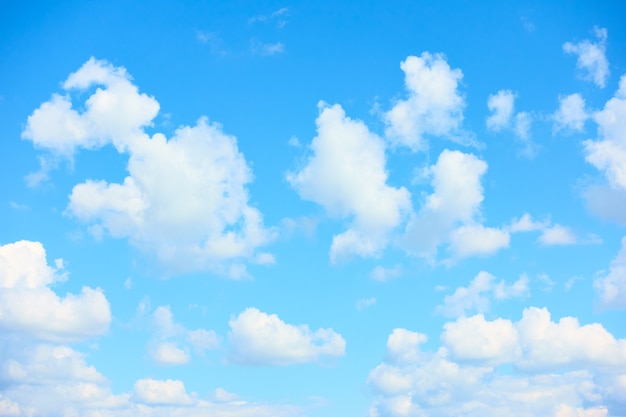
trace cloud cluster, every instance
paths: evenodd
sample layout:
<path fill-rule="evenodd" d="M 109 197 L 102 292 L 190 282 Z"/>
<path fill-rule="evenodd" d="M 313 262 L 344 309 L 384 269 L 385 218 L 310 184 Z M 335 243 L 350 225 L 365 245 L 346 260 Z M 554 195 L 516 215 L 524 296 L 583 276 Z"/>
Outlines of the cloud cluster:
<path fill-rule="evenodd" d="M 625 386 L 623 382 L 626 371 L 626 339 L 617 339 L 599 324 L 580 325 L 577 319 L 568 316 L 553 322 L 548 310 L 532 307 L 524 310 L 521 319 L 516 322 L 500 318 L 488 320 L 481 314 L 468 317 L 463 316 L 452 322 L 446 323 L 441 336 L 442 346 L 434 352 L 422 351 L 421 345 L 427 341 L 426 335 L 404 329 L 395 329 L 388 338 L 386 360 L 370 372 L 368 383 L 376 396 L 369 416 L 444 416 L 455 415 L 478 416 L 599 416 L 618 415 L 626 404 L 622 396 Z M 512 367 L 513 371 L 499 372 L 500 366 Z"/>
<path fill-rule="evenodd" d="M 260 211 L 250 205 L 246 185 L 252 181 L 252 173 L 244 157 L 238 149 L 235 137 L 225 134 L 219 125 L 201 117 L 195 126 L 181 126 L 169 140 L 161 132 L 151 136 L 144 132 L 158 113 L 159 103 L 152 97 L 138 91 L 125 69 L 91 58 L 76 72 L 70 75 L 63 85 L 66 95 L 55 95 L 32 113 L 21 136 L 38 147 L 60 157 L 71 158 L 78 149 L 97 149 L 111 143 L 120 153 L 128 154 L 127 177 L 120 183 L 111 183 L 104 180 L 88 180 L 73 187 L 66 213 L 90 225 L 90 231 L 100 237 L 105 232 L 115 237 L 128 238 L 133 245 L 155 256 L 165 265 L 176 271 L 211 269 L 237 278 L 246 274 L 236 259 L 253 259 L 256 249 L 273 239 L 273 231 L 264 227 Z M 84 102 L 72 103 L 71 93 L 75 92 L 89 95 Z"/>

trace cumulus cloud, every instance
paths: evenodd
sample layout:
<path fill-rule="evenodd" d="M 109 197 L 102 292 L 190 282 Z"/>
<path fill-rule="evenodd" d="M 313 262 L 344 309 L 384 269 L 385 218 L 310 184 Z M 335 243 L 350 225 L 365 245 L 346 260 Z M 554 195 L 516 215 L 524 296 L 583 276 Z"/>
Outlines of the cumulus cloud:
<path fill-rule="evenodd" d="M 594 286 L 600 298 L 601 306 L 607 308 L 626 309 L 626 236 L 621 240 L 621 248 L 616 256 L 611 262 L 608 272 L 600 272 L 598 277 L 594 282 Z"/>
<path fill-rule="evenodd" d="M 182 365 L 187 363 L 191 360 L 190 351 L 191 347 L 198 355 L 203 355 L 205 351 L 216 348 L 220 344 L 220 339 L 216 332 L 211 330 L 201 329 L 189 330 L 180 324 L 175 322 L 171 310 L 169 306 L 158 306 L 152 316 L 154 328 L 154 333 L 152 341 L 148 344 L 148 352 L 151 358 L 159 365 Z"/>
<path fill-rule="evenodd" d="M 413 214 L 406 228 L 406 233 L 402 240 L 402 245 L 408 252 L 419 256 L 432 257 L 436 254 L 438 246 L 448 242 L 450 252 L 457 258 L 478 255 L 487 255 L 509 245 L 508 231 L 485 227 L 479 222 L 480 206 L 484 198 L 481 178 L 487 170 L 487 164 L 472 154 L 468 154 L 457 151 L 444 150 L 439 156 L 436 164 L 428 168 L 427 173 L 431 178 L 433 193 L 427 196 L 419 212 Z M 481 236 L 470 236 L 471 232 L 476 232 Z"/>
<path fill-rule="evenodd" d="M 583 131 L 585 122 L 590 116 L 585 109 L 585 102 L 581 95 L 577 93 L 559 98 L 559 108 L 552 117 L 554 121 L 553 131 L 557 132 L 561 130 L 568 129 L 574 131 Z"/>
<path fill-rule="evenodd" d="M 0 246 L 0 327 L 3 331 L 44 340 L 61 342 L 81 340 L 106 333 L 111 320 L 111 314 L 109 304 L 103 292 L 98 288 L 83 287 L 80 294 L 68 294 L 64 297 L 60 297 L 51 289 L 50 285 L 66 278 L 62 271 L 63 262 L 58 260 L 55 267 L 48 266 L 45 249 L 41 243 L 29 241 L 20 241 Z"/>
<path fill-rule="evenodd" d="M 487 129 L 496 132 L 507 130 L 512 131 L 517 139 L 523 144 L 522 154 L 528 157 L 532 157 L 536 150 L 536 145 L 530 139 L 530 130 L 532 122 L 532 117 L 530 113 L 526 112 L 519 112 L 515 113 L 515 104 L 516 94 L 509 90 L 500 90 L 495 94 L 489 95 L 487 102 L 488 108 L 492 113 L 486 120 Z"/>
<path fill-rule="evenodd" d="M 284 322 L 277 315 L 264 313 L 255 308 L 248 308 L 229 321 L 230 329 L 228 336 L 230 352 L 230 360 L 236 363 L 250 365 L 276 365 L 281 366 L 311 362 L 327 358 L 336 358 L 345 355 L 345 341 L 342 336 L 330 329 L 319 329 L 312 332 L 307 325 L 292 325 Z"/>
<path fill-rule="evenodd" d="M 391 143 L 408 147 L 414 151 L 424 150 L 428 148 L 427 140 L 428 136 L 440 136 L 461 141 L 467 134 L 460 131 L 464 116 L 465 100 L 457 88 L 463 77 L 461 69 L 451 69 L 444 55 L 424 52 L 419 56 L 409 56 L 399 65 L 405 74 L 405 84 L 408 94 L 408 99 L 400 100 L 384 115 L 384 120 L 387 126 L 385 133 L 387 138 Z"/>
<path fill-rule="evenodd" d="M 437 312 L 447 317 L 457 317 L 464 316 L 469 312 L 485 313 L 489 310 L 492 298 L 499 300 L 524 297 L 528 296 L 530 292 L 528 285 L 528 278 L 525 274 L 512 284 L 506 284 L 505 281 L 496 282 L 496 277 L 486 271 L 481 271 L 474 278 L 467 287 L 458 287 L 453 294 L 444 297 L 443 304 L 437 307 Z"/>
<path fill-rule="evenodd" d="M 587 140 L 583 142 L 586 155 L 586 161 L 593 165 L 605 175 L 611 187 L 615 189 L 626 190 L 626 74 L 620 78 L 619 88 L 612 99 L 607 101 L 603 109 L 594 113 L 592 117 L 597 124 L 599 137 L 597 140 Z"/>
<path fill-rule="evenodd" d="M 621 392 L 620 381 L 626 368 L 626 339 L 617 339 L 599 324 L 580 325 L 577 319 L 568 316 L 554 322 L 547 309 L 531 307 L 524 310 L 521 319 L 516 322 L 500 318 L 488 320 L 481 314 L 469 317 L 463 317 L 445 324 L 441 337 L 442 346 L 434 352 L 423 351 L 420 346 L 426 339 L 425 335 L 404 329 L 395 329 L 388 338 L 386 359 L 369 373 L 368 382 L 376 397 L 370 411 L 370 416 L 438 416 L 460 415 L 493 417 L 502 415 L 525 416 L 545 415 L 558 416 L 601 416 L 614 415 L 625 403 L 616 393 Z M 504 373 L 498 371 L 500 365 L 509 365 L 511 370 Z"/>
<path fill-rule="evenodd" d="M 111 143 L 120 153 L 128 154 L 127 177 L 120 183 L 110 183 L 105 180 L 89 180 L 73 187 L 66 213 L 90 225 L 90 230 L 100 233 L 106 232 L 115 237 L 126 238 L 135 246 L 151 254 L 175 271 L 211 269 L 227 274 L 229 270 L 223 263 L 238 258 L 252 258 L 256 249 L 273 238 L 273 232 L 263 227 L 261 212 L 250 205 L 246 185 L 252 181 L 252 173 L 244 157 L 238 150 L 236 138 L 224 133 L 220 125 L 201 117 L 196 125 L 180 127 L 169 141 L 161 132 L 149 137 L 144 128 L 151 125 L 159 110 L 159 103 L 152 97 L 138 91 L 125 69 L 92 58 L 63 83 L 66 95 L 55 95 L 37 109 L 29 117 L 22 136 L 39 148 L 70 159 L 78 149 L 95 150 Z M 85 102 L 72 102 L 72 92 L 89 93 Z"/>
<path fill-rule="evenodd" d="M 396 265 L 393 267 L 385 267 L 378 265 L 371 271 L 370 276 L 373 279 L 380 282 L 385 282 L 391 279 L 399 277 L 402 273 L 402 269 L 401 265 Z"/>
<path fill-rule="evenodd" d="M 140 379 L 134 383 L 134 394 L 136 401 L 148 404 L 188 404 L 193 401 L 188 394 L 182 381 L 178 380 L 170 380 Z"/>
<path fill-rule="evenodd" d="M 605 28 L 594 27 L 594 34 L 597 39 L 597 43 L 586 39 L 578 43 L 566 42 L 563 46 L 563 51 L 568 54 L 572 54 L 577 55 L 577 68 L 581 74 L 582 78 L 593 83 L 602 88 L 606 86 L 606 81 L 609 75 L 609 64 L 605 54 L 606 52 L 606 42 L 608 33 Z"/>
<path fill-rule="evenodd" d="M 370 132 L 366 125 L 360 121 L 349 119 L 340 105 L 329 106 L 321 102 L 319 106 L 320 113 L 316 121 L 317 133 L 310 146 L 312 154 L 304 166 L 296 172 L 292 172 L 287 175 L 288 181 L 303 199 L 315 202 L 323 206 L 330 216 L 350 219 L 351 223 L 349 229 L 333 238 L 330 256 L 333 262 L 356 255 L 364 257 L 377 256 L 387 244 L 389 232 L 401 222 L 403 218 L 411 209 L 410 194 L 404 187 L 394 188 L 387 184 L 386 158 L 384 142 L 376 135 Z"/>
<path fill-rule="evenodd" d="M 557 224 L 546 228 L 542 232 L 538 239 L 539 242 L 545 245 L 567 245 L 576 243 L 577 239 L 575 234 L 570 228 Z"/>

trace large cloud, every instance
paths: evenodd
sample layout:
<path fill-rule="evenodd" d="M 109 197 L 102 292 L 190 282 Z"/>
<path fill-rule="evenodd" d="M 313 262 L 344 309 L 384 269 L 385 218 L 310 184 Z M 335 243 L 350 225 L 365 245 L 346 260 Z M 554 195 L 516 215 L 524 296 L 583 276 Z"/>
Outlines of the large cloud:
<path fill-rule="evenodd" d="M 111 318 L 109 303 L 101 290 L 84 287 L 80 294 L 68 294 L 61 299 L 49 286 L 53 283 L 66 278 L 62 273 L 62 260 L 57 261 L 56 269 L 47 264 L 45 249 L 40 242 L 20 241 L 0 246 L 0 327 L 3 331 L 50 341 L 75 341 L 105 333 L 108 329 Z"/>
<path fill-rule="evenodd" d="M 599 324 L 580 325 L 574 317 L 565 317 L 557 322 L 551 320 L 549 310 L 532 307 L 524 310 L 521 320 L 515 322 L 500 318 L 488 320 L 482 315 L 460 318 L 445 325 L 441 336 L 442 346 L 434 352 L 423 352 L 420 345 L 426 341 L 426 335 L 397 328 L 389 337 L 386 360 L 370 372 L 368 382 L 376 396 L 369 416 L 429 416 L 433 417 L 454 415 L 475 416 L 591 416 L 619 415 L 626 404 L 621 396 L 626 368 L 626 339 L 618 340 Z M 498 365 L 505 365 L 508 370 L 502 373 Z"/>
<path fill-rule="evenodd" d="M 175 270 L 215 269 L 226 274 L 241 275 L 242 267 L 225 267 L 224 261 L 240 258 L 252 258 L 256 249 L 272 239 L 272 231 L 264 228 L 260 211 L 250 205 L 246 185 L 252 181 L 252 173 L 244 157 L 238 150 L 236 138 L 225 134 L 219 125 L 202 118 L 194 125 L 179 128 L 170 140 L 158 132 L 151 137 L 144 131 L 158 113 L 159 105 L 155 99 L 139 92 L 131 82 L 126 70 L 92 58 L 66 80 L 63 86 L 66 91 L 91 92 L 92 87 L 98 87 L 84 102 L 84 111 L 78 111 L 82 103 L 73 103 L 70 95 L 56 95 L 33 112 L 22 135 L 36 146 L 66 157 L 71 157 L 77 149 L 96 149 L 112 143 L 118 151 L 129 155 L 127 170 L 129 174 L 121 183 L 110 183 L 104 180 L 89 180 L 75 186 L 71 193 L 67 213 L 91 225 L 90 230 L 98 235 L 107 232 L 113 236 L 127 238 L 137 247 L 155 255 L 166 265 Z"/>
<path fill-rule="evenodd" d="M 289 365 L 310 362 L 330 358 L 336 358 L 344 355 L 346 343 L 342 336 L 331 329 L 319 329 L 312 332 L 307 325 L 293 325 L 285 323 L 277 315 L 264 313 L 255 308 L 248 308 L 230 321 L 230 331 L 228 337 L 230 348 L 230 359 L 235 363 L 255 365 Z"/>
<path fill-rule="evenodd" d="M 609 65 L 605 54 L 606 50 L 607 30 L 603 28 L 594 27 L 594 34 L 599 40 L 595 43 L 588 40 L 584 40 L 578 43 L 567 42 L 562 46 L 565 53 L 578 55 L 576 68 L 580 71 L 583 79 L 590 81 L 602 88 L 606 86 L 606 81 L 609 75 Z"/>
<path fill-rule="evenodd" d="M 410 195 L 404 187 L 394 188 L 387 184 L 388 175 L 386 169 L 385 144 L 378 136 L 370 132 L 366 125 L 360 121 L 349 119 L 340 105 L 329 106 L 320 102 L 320 113 L 316 121 L 318 133 L 310 145 L 313 154 L 304 166 L 297 172 L 290 173 L 287 178 L 303 199 L 313 201 L 323 206 L 331 216 L 351 219 L 352 223 L 347 231 L 334 237 L 331 252 L 331 260 L 335 261 L 352 255 L 371 256 L 379 254 L 386 245 L 389 231 L 400 224 L 403 218 L 411 209 Z"/>
<path fill-rule="evenodd" d="M 400 100 L 383 116 L 387 126 L 385 135 L 392 143 L 408 147 L 415 151 L 428 149 L 427 138 L 431 136 L 441 136 L 453 139 L 462 140 L 468 134 L 461 132 L 461 127 L 465 105 L 465 99 L 457 88 L 463 77 L 461 69 L 451 69 L 442 53 L 433 55 L 428 52 L 424 52 L 419 56 L 409 56 L 400 65 L 405 74 L 405 83 L 408 94 L 408 99 Z"/>

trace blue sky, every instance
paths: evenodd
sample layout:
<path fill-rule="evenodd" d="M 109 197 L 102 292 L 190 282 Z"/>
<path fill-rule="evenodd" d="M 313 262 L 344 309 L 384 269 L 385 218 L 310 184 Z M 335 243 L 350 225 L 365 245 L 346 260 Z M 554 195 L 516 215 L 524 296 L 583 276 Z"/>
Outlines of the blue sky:
<path fill-rule="evenodd" d="M 8 416 L 493 416 L 626 417 L 626 46 L 625 8 L 617 2 L 450 2 L 434 5 L 423 2 L 306 3 L 63 1 L 4 5 L 0 24 L 0 414 Z"/>

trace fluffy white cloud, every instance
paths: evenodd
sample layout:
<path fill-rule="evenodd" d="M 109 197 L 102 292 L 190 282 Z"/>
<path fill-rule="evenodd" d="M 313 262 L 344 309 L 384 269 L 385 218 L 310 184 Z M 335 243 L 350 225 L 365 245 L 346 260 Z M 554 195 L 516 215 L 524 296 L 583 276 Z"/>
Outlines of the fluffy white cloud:
<path fill-rule="evenodd" d="M 302 198 L 322 205 L 331 216 L 352 219 L 350 228 L 345 232 L 334 237 L 331 252 L 331 260 L 335 261 L 352 255 L 365 256 L 377 255 L 386 246 L 388 232 L 399 224 L 407 212 L 411 210 L 410 195 L 404 187 L 396 188 L 387 185 L 386 159 L 384 142 L 360 121 L 349 119 L 339 105 L 329 106 L 320 102 L 320 113 L 316 121 L 317 133 L 310 146 L 312 154 L 305 166 L 298 171 L 288 174 L 287 179 L 298 192 Z"/>
<path fill-rule="evenodd" d="M 599 217 L 622 225 L 626 225 L 626 188 L 614 188 L 609 185 L 604 184 L 600 185 L 592 185 L 583 190 L 582 196 L 585 202 L 587 209 L 593 214 Z"/>
<path fill-rule="evenodd" d="M 487 118 L 486 123 L 487 128 L 497 132 L 510 126 L 514 113 L 515 94 L 508 90 L 499 90 L 497 93 L 488 97 L 487 105 L 492 114 Z"/>
<path fill-rule="evenodd" d="M 432 55 L 428 52 L 424 52 L 419 56 L 409 56 L 400 65 L 405 74 L 405 83 L 409 98 L 397 102 L 383 117 L 387 126 L 385 133 L 386 137 L 394 144 L 410 147 L 413 151 L 428 149 L 427 136 L 442 136 L 452 139 L 460 139 L 464 134 L 460 131 L 463 118 L 463 111 L 465 107 L 465 99 L 458 89 L 458 85 L 464 76 L 460 69 L 451 69 L 443 54 Z"/>
<path fill-rule="evenodd" d="M 313 332 L 307 325 L 293 325 L 285 323 L 277 315 L 264 313 L 255 308 L 248 308 L 229 322 L 231 329 L 228 336 L 230 351 L 230 359 L 234 362 L 242 364 L 259 365 L 289 365 L 310 362 L 326 358 L 335 358 L 345 355 L 345 341 L 342 336 L 330 329 L 319 329 Z"/>
<path fill-rule="evenodd" d="M 555 132 L 560 130 L 567 129 L 578 131 L 582 131 L 584 127 L 584 123 L 590 116 L 585 109 L 585 102 L 580 94 L 576 93 L 563 97 L 559 98 L 559 108 L 552 117 L 554 121 L 554 127 L 553 129 Z"/>
<path fill-rule="evenodd" d="M 511 362 L 521 355 L 518 332 L 509 320 L 499 319 L 492 321 L 487 321 L 482 314 L 467 318 L 462 316 L 454 322 L 446 323 L 441 338 L 442 342 L 449 348 L 452 357 L 461 360 L 476 360 L 485 361 L 490 365 Z"/>
<path fill-rule="evenodd" d="M 186 392 L 185 387 L 183 382 L 179 380 L 170 380 L 140 379 L 134 383 L 134 393 L 135 399 L 139 402 L 149 404 L 188 404 L 192 402 L 191 398 Z"/>
<path fill-rule="evenodd" d="M 594 282 L 594 286 L 599 295 L 602 306 L 606 308 L 611 308 L 626 309 L 626 236 L 621 241 L 621 247 L 615 259 L 611 262 L 608 273 L 602 273 Z"/>
<path fill-rule="evenodd" d="M 191 358 L 189 351 L 191 346 L 197 355 L 203 355 L 205 351 L 216 348 L 220 344 L 220 339 L 216 332 L 211 330 L 201 329 L 189 330 L 180 324 L 174 322 L 173 315 L 169 306 L 158 306 L 153 314 L 154 334 L 152 341 L 148 344 L 148 352 L 151 358 L 159 365 L 182 365 L 188 363 Z"/>
<path fill-rule="evenodd" d="M 158 113 L 159 105 L 155 99 L 139 92 L 124 68 L 116 68 L 104 61 L 99 61 L 92 58 L 66 80 L 64 87 L 65 91 L 91 92 L 91 87 L 98 87 L 84 102 L 84 111 L 75 110 L 83 103 L 72 103 L 70 95 L 62 96 L 56 95 L 33 112 L 23 133 L 24 138 L 32 141 L 35 146 L 66 157 L 71 157 L 77 149 L 96 149 L 112 143 L 119 152 L 129 155 L 127 168 L 129 175 L 120 183 L 110 183 L 104 180 L 90 180 L 75 186 L 71 193 L 67 213 L 91 225 L 90 230 L 98 233 L 107 232 L 113 236 L 128 238 L 132 244 L 153 255 L 176 272 L 209 268 L 228 274 L 228 268 L 222 262 L 236 258 L 253 258 L 255 249 L 273 239 L 273 231 L 263 228 L 261 212 L 249 205 L 246 185 L 252 181 L 252 173 L 243 155 L 239 152 L 235 138 L 224 133 L 219 125 L 201 118 L 194 127 L 180 127 L 170 140 L 158 132 L 151 137 L 144 130 Z"/>
<path fill-rule="evenodd" d="M 612 188 L 626 190 L 626 74 L 620 78 L 619 88 L 612 99 L 607 101 L 603 110 L 593 113 L 593 120 L 597 123 L 599 136 L 598 140 L 587 140 L 583 142 L 586 154 L 586 160 L 605 174 Z"/>
<path fill-rule="evenodd" d="M 510 233 L 522 232 L 526 232 L 533 231 L 542 230 L 549 226 L 549 222 L 545 221 L 541 222 L 533 220 L 531 215 L 528 213 L 523 214 L 519 219 L 515 218 L 513 219 L 509 228 Z"/>
<path fill-rule="evenodd" d="M 79 340 L 105 333 L 108 329 L 111 318 L 109 303 L 101 290 L 84 287 L 80 294 L 68 294 L 61 299 L 49 286 L 53 282 L 66 279 L 61 270 L 63 261 L 57 260 L 57 268 L 48 267 L 45 250 L 40 242 L 19 241 L 0 246 L 0 327 L 4 331 L 51 341 L 70 341 Z"/>
<path fill-rule="evenodd" d="M 567 227 L 557 224 L 546 228 L 542 232 L 538 239 L 539 242 L 545 245 L 563 245 L 574 244 L 577 240 L 576 236 L 572 230 Z"/>
<path fill-rule="evenodd" d="M 427 169 L 427 175 L 431 176 L 433 193 L 427 196 L 419 212 L 413 213 L 406 227 L 406 232 L 401 243 L 409 253 L 425 257 L 434 257 L 440 244 L 449 243 L 448 250 L 457 258 L 469 256 L 491 254 L 503 247 L 508 246 L 509 238 L 507 231 L 483 226 L 479 222 L 480 206 L 484 198 L 481 179 L 487 169 L 487 164 L 475 156 L 457 151 L 444 150 L 439 156 L 437 163 Z M 473 231 L 480 235 L 472 236 Z"/>
<path fill-rule="evenodd" d="M 456 258 L 463 258 L 473 256 L 483 256 L 490 255 L 501 249 L 509 246 L 510 236 L 507 231 L 496 228 L 487 227 L 477 224 L 472 224 L 459 227 L 450 234 L 450 249 Z"/>
<path fill-rule="evenodd" d="M 425 335 L 398 328 L 388 338 L 386 360 L 370 372 L 368 383 L 376 396 L 369 416 L 429 416 L 433 417 L 457 415 L 494 417 L 504 415 L 527 417 L 539 415 L 554 416 L 597 416 L 618 415 L 625 402 L 618 395 L 626 366 L 626 340 L 617 340 L 599 324 L 580 325 L 574 317 L 565 317 L 557 322 L 552 321 L 547 309 L 527 308 L 518 322 L 503 319 L 487 320 L 481 315 L 460 318 L 445 325 L 441 336 L 442 346 L 435 352 L 420 351 L 420 345 L 425 339 Z M 499 371 L 498 365 L 512 365 L 511 370 L 503 373 Z"/>
<path fill-rule="evenodd" d="M 469 312 L 476 312 L 483 313 L 488 311 L 490 307 L 490 297 L 500 300 L 511 298 L 516 298 L 529 296 L 528 279 L 527 275 L 522 275 L 517 281 L 509 285 L 502 281 L 496 283 L 496 277 L 484 271 L 480 271 L 467 287 L 458 287 L 453 294 L 444 297 L 443 304 L 437 307 L 437 311 L 447 317 L 457 317 L 464 316 Z"/>
<path fill-rule="evenodd" d="M 593 82 L 599 87 L 604 88 L 609 74 L 609 65 L 605 54 L 606 48 L 607 30 L 603 28 L 594 27 L 594 33 L 598 40 L 595 43 L 588 40 L 584 40 L 578 43 L 567 42 L 562 46 L 565 53 L 577 55 L 577 67 L 582 74 L 583 79 Z"/>

